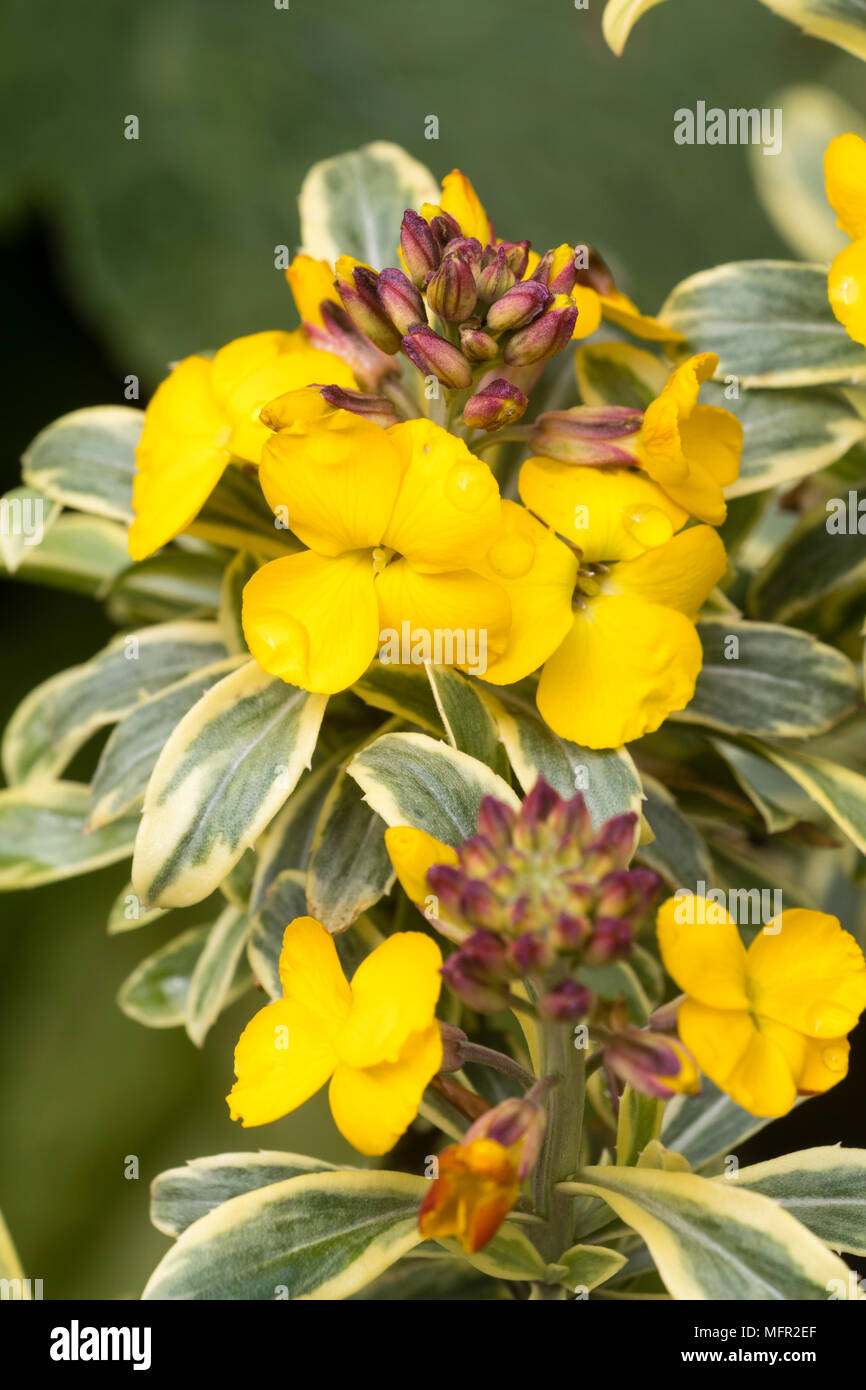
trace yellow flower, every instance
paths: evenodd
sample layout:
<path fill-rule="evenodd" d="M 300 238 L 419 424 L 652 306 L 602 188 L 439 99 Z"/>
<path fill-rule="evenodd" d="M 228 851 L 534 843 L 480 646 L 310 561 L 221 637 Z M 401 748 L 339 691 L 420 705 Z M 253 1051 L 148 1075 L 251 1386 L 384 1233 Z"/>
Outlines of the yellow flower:
<path fill-rule="evenodd" d="M 733 414 L 721 408 L 698 404 L 699 384 L 711 378 L 718 365 L 717 354 L 703 353 L 690 358 L 674 371 L 658 397 L 647 408 L 641 428 L 633 444 L 626 438 L 622 447 L 632 448 L 641 466 L 675 502 L 694 516 L 713 525 L 720 525 L 725 519 L 727 511 L 722 489 L 738 476 L 743 434 L 740 422 Z"/>
<path fill-rule="evenodd" d="M 668 327 L 655 317 L 643 315 L 635 304 L 624 294 L 612 287 L 607 293 L 601 296 L 601 307 L 604 318 L 643 340 L 660 342 L 674 345 L 685 341 L 682 334 Z"/>
<path fill-rule="evenodd" d="M 474 1254 L 490 1241 L 515 1203 L 519 1194 L 518 1162 L 510 1149 L 492 1139 L 478 1138 L 467 1143 L 447 1147 L 438 1155 L 438 1174 L 422 1204 L 419 1215 L 419 1229 L 424 1238 L 433 1239 L 457 1236 L 467 1254 Z"/>
<path fill-rule="evenodd" d="M 454 922 L 440 912 L 438 902 L 427 882 L 427 870 L 436 865 L 455 865 L 460 861 L 457 851 L 425 831 L 406 825 L 385 828 L 386 848 L 398 879 L 408 897 L 442 934 L 456 942 L 463 941 L 470 932 L 465 924 Z M 435 916 L 427 909 L 436 907 Z"/>
<path fill-rule="evenodd" d="M 691 699 L 703 654 L 693 623 L 703 603 L 726 569 L 725 549 L 715 530 L 703 525 L 680 531 L 688 516 L 656 484 L 636 469 L 576 467 L 542 458 L 530 458 L 520 470 L 520 496 L 534 517 L 509 502 L 503 503 L 503 524 L 481 570 L 506 588 L 512 607 L 512 623 L 506 652 L 488 666 L 485 681 L 509 685 L 543 664 L 537 695 L 538 710 L 556 734 L 594 749 L 616 747 L 655 730 L 671 712 L 684 708 Z M 547 527 L 569 540 L 565 546 Z"/>
<path fill-rule="evenodd" d="M 303 334 L 272 331 L 240 338 L 223 347 L 212 360 L 196 355 L 183 359 L 159 386 L 146 411 L 142 437 L 136 453 L 137 470 L 133 491 L 134 518 L 127 543 L 132 560 L 141 560 L 183 531 L 194 519 L 232 458 L 256 464 L 269 431 L 257 418 L 263 405 L 282 393 L 315 382 L 352 388 L 355 384 L 350 368 L 334 355 L 309 346 Z"/>
<path fill-rule="evenodd" d="M 501 505 L 494 475 L 456 438 L 427 420 L 412 420 L 386 429 L 339 409 L 320 421 L 299 421 L 272 437 L 263 451 L 259 479 L 271 507 L 286 509 L 291 530 L 310 549 L 263 566 L 244 590 L 243 625 L 250 651 L 263 668 L 302 688 L 324 694 L 342 690 L 358 679 L 377 653 L 382 630 L 431 644 L 439 633 L 464 633 L 464 652 L 468 650 L 467 632 L 483 633 L 489 658 L 504 649 L 511 610 L 504 588 L 473 571 L 474 556 L 482 556 L 497 532 Z"/>
<path fill-rule="evenodd" d="M 866 345 L 866 141 L 851 132 L 834 139 L 827 148 L 824 161 L 827 198 L 837 214 L 838 226 L 852 239 L 851 244 L 836 256 L 829 273 L 828 290 L 831 306 L 836 317 L 854 341 Z"/>
<path fill-rule="evenodd" d="M 330 1079 L 329 1100 L 334 1120 L 344 1137 L 364 1155 L 387 1153 L 415 1117 L 425 1088 L 440 1067 L 443 1046 L 435 1012 L 441 984 L 441 953 L 435 943 L 422 933 L 398 933 L 384 940 L 359 966 L 349 984 L 344 977 L 332 936 L 311 917 L 300 917 L 286 927 L 279 966 L 283 997 L 260 1010 L 242 1032 L 235 1051 L 236 1082 L 227 1098 L 232 1119 L 241 1119 L 244 1127 L 269 1123 L 296 1109 Z"/>
<path fill-rule="evenodd" d="M 285 272 L 302 323 L 312 323 L 319 327 L 324 326 L 320 309 L 321 301 L 326 300 L 340 305 L 340 299 L 334 286 L 335 272 L 326 260 L 319 260 L 299 252 Z"/>
<path fill-rule="evenodd" d="M 846 1075 L 849 1046 L 846 1039 L 866 1005 L 866 961 L 854 938 L 842 929 L 836 917 L 806 909 L 787 910 L 772 920 L 745 950 L 736 927 L 724 909 L 702 899 L 691 899 L 687 915 L 680 900 L 673 898 L 662 904 L 658 914 L 658 938 L 665 967 L 687 997 L 678 1010 L 678 1029 L 681 1040 L 703 1072 L 738 1104 L 757 1116 L 778 1116 L 789 1112 L 797 1095 L 823 1093 Z"/>

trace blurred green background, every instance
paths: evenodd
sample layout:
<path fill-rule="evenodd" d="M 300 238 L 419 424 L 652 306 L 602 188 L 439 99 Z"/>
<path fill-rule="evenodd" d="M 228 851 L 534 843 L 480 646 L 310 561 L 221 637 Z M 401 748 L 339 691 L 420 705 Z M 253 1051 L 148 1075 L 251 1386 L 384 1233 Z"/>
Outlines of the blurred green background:
<path fill-rule="evenodd" d="M 124 377 L 137 374 L 146 395 L 172 359 L 253 330 L 294 325 L 294 311 L 273 248 L 298 243 L 296 194 L 311 162 L 376 138 L 397 141 L 441 175 L 457 164 L 473 177 L 502 235 L 544 247 L 567 239 L 592 241 L 609 258 L 623 287 L 649 312 L 684 275 L 725 260 L 790 254 L 755 201 L 743 148 L 682 148 L 673 143 L 673 111 L 682 105 L 765 106 L 790 82 L 819 80 L 865 109 L 862 64 L 805 37 L 752 0 L 671 0 L 640 22 L 619 61 L 600 37 L 601 0 L 578 12 L 569 0 L 375 0 L 293 0 L 285 11 L 268 0 L 85 0 L 66 8 L 6 0 L 0 24 L 3 147 L 0 165 L 0 293 L 5 309 L 1 382 L 3 492 L 18 481 L 18 455 L 41 426 L 66 411 L 90 403 L 122 401 Z M 176 921 L 108 939 L 105 914 L 128 874 L 119 868 L 0 902 L 0 1199 L 29 1275 L 43 1278 L 45 1297 L 135 1298 L 166 1243 L 147 1221 L 147 1181 L 161 1169 L 197 1155 L 235 1148 L 295 1148 L 335 1159 L 349 1157 L 320 1097 L 288 1120 L 254 1133 L 231 1126 L 223 1098 L 231 1080 L 231 1048 L 251 1005 L 243 1000 L 219 1020 L 201 1054 L 178 1032 L 150 1032 L 124 1017 L 113 1003 L 117 988 L 139 959 L 176 929 Z M 89 601 L 17 584 L 4 587 L 2 719 L 34 683 L 96 651 L 110 634 L 103 614 Z M 752 1156 L 814 1142 L 866 1142 L 855 1074 L 833 1094 L 765 1133 Z M 139 1181 L 123 1178 L 126 1155 L 140 1158 Z M 124 117 L 139 117 L 139 141 L 123 138 Z M 439 141 L 424 140 L 426 116 L 439 117 Z"/>

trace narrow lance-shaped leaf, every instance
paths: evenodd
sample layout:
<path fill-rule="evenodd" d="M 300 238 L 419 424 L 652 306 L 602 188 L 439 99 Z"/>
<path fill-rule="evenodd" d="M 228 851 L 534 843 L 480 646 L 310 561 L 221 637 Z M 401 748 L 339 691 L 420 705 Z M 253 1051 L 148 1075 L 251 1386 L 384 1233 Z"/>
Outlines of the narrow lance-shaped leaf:
<path fill-rule="evenodd" d="M 184 1006 L 184 1020 L 188 1036 L 197 1046 L 201 1046 L 211 1026 L 229 999 L 233 982 L 250 930 L 250 919 L 235 906 L 229 905 L 210 929 L 204 946 L 197 960 L 191 976 Z"/>
<path fill-rule="evenodd" d="M 14 574 L 28 550 L 40 545 L 61 512 L 61 504 L 55 499 L 51 499 L 37 489 L 25 486 L 20 486 L 10 490 L 0 500 L 0 557 L 7 573 Z"/>
<path fill-rule="evenodd" d="M 135 468 L 135 452 L 143 428 L 144 411 L 132 407 L 111 405 L 81 409 L 61 417 L 38 434 L 22 457 L 22 474 L 25 482 L 41 490 L 65 505 L 98 515 L 125 521 L 132 518 L 132 487 Z"/>
<path fill-rule="evenodd" d="M 737 1145 L 767 1126 L 772 1120 L 754 1116 L 736 1103 L 704 1077 L 701 1081 L 701 1093 L 695 1096 L 677 1096 L 666 1105 L 660 1138 L 666 1147 L 682 1154 L 696 1168 L 706 1166 L 721 1156 L 736 1152 Z"/>
<path fill-rule="evenodd" d="M 306 874 L 298 870 L 290 869 L 282 872 L 270 882 L 253 919 L 247 945 L 247 956 L 257 984 L 265 990 L 271 999 L 282 998 L 282 985 L 279 974 L 279 960 L 286 926 L 296 918 L 307 914 L 306 887 Z"/>
<path fill-rule="evenodd" d="M 359 785 L 344 770 L 338 776 L 323 806 L 313 840 L 307 875 L 307 901 L 309 913 L 334 934 L 345 930 L 363 912 L 388 892 L 394 880 L 394 874 L 384 841 L 385 823 L 364 798 Z"/>
<path fill-rule="evenodd" d="M 655 838 L 651 843 L 639 845 L 638 857 L 664 876 L 671 886 L 686 887 L 695 893 L 699 880 L 707 884 L 713 882 L 712 866 L 707 847 L 701 836 L 680 811 L 673 796 L 654 778 L 644 775 L 642 780 L 645 794 L 644 813 Z"/>
<path fill-rule="evenodd" d="M 315 1158 L 276 1151 L 260 1150 L 256 1152 L 227 1153 L 188 1161 L 185 1165 L 161 1172 L 151 1185 L 151 1220 L 155 1227 L 166 1234 L 176 1237 L 201 1217 L 231 1198 L 307 1173 L 335 1170 L 335 1165 Z"/>
<path fill-rule="evenodd" d="M 62 672 L 33 689 L 15 710 L 3 735 L 3 767 L 9 782 L 16 783 L 31 777 L 60 772 L 74 754 L 98 728 L 122 718 L 142 700 L 193 672 L 225 658 L 226 652 L 215 623 L 181 622 L 155 626 L 133 634 L 121 634 L 91 661 Z"/>
<path fill-rule="evenodd" d="M 337 1171 L 302 1175 L 232 1198 L 187 1228 L 157 1266 L 144 1291 L 143 1299 L 226 1300 L 288 1299 L 340 1300 L 361 1289 L 421 1241 L 417 1210 L 429 1186 L 424 1179 L 400 1173 Z"/>
<path fill-rule="evenodd" d="M 201 900 L 215 889 L 284 803 L 311 757 L 326 703 L 325 697 L 307 693 L 271 677 L 251 661 L 212 687 L 180 722 L 162 752 L 148 786 L 133 864 L 133 881 L 141 897 L 153 906 L 185 906 Z"/>
<path fill-rule="evenodd" d="M 782 738 L 801 738 L 829 729 L 853 709 L 860 691 L 856 668 L 844 654 L 795 629 L 727 617 L 707 619 L 697 625 L 703 649 L 703 663 L 693 700 L 676 719 L 706 724 L 718 729 Z"/>
<path fill-rule="evenodd" d="M 866 853 L 866 776 L 827 760 L 749 740 L 746 746 L 756 754 L 769 760 L 795 781 L 835 822 L 862 853 Z"/>
<path fill-rule="evenodd" d="M 619 1217 L 643 1236 L 667 1290 L 677 1299 L 748 1301 L 825 1300 L 832 1281 L 847 1278 L 847 1266 L 791 1215 L 765 1196 L 691 1174 L 645 1168 L 591 1167 L 581 1171 L 578 1182 L 560 1184 L 560 1191 L 601 1197 Z"/>
<path fill-rule="evenodd" d="M 16 570 L 18 577 L 30 582 L 79 593 L 100 597 L 115 576 L 129 565 L 126 527 L 106 519 L 65 513 L 56 520 L 40 545 L 26 548 L 18 555 Z M 0 574 L 10 572 L 0 555 Z"/>
<path fill-rule="evenodd" d="M 761 0 L 770 9 L 796 25 L 812 36 L 834 44 L 861 59 L 866 59 L 866 17 L 861 0 Z"/>
<path fill-rule="evenodd" d="M 861 1255 L 866 1254 L 866 1150 L 829 1146 L 809 1149 L 743 1168 L 716 1181 L 762 1194 L 776 1202 L 832 1248 Z"/>
<path fill-rule="evenodd" d="M 866 487 L 855 489 L 840 488 L 839 494 L 809 513 L 784 543 L 776 549 L 756 576 L 749 594 L 749 611 L 759 618 L 772 618 L 778 621 L 794 620 L 823 598 L 861 585 L 866 575 L 866 550 L 860 525 L 866 526 Z"/>
<path fill-rule="evenodd" d="M 424 830 L 448 844 L 456 845 L 475 833 L 480 803 L 489 794 L 517 810 L 519 802 L 511 788 L 484 764 L 464 753 L 422 734 L 408 733 L 390 733 L 379 738 L 354 756 L 347 770 L 361 787 L 369 804 L 389 826 L 408 825 Z"/>
<path fill-rule="evenodd" d="M 179 1027 L 185 1023 L 187 1000 L 192 976 L 213 928 L 212 923 L 191 928 L 172 939 L 147 957 L 134 969 L 121 986 L 117 996 L 118 1005 L 127 1016 L 148 1027 L 158 1028 Z M 251 979 L 246 960 L 238 963 L 230 988 L 223 997 L 222 1008 L 226 1007 L 249 988 Z"/>
<path fill-rule="evenodd" d="M 33 887 L 86 873 L 131 856 L 138 817 L 125 817 L 102 829 L 90 832 L 85 830 L 89 801 L 87 787 L 77 782 L 40 782 L 0 791 L 0 891 Z"/>
<path fill-rule="evenodd" d="M 480 760 L 497 772 L 507 771 L 495 724 L 477 687 L 456 669 L 425 663 L 426 672 L 446 735 L 452 746 Z"/>

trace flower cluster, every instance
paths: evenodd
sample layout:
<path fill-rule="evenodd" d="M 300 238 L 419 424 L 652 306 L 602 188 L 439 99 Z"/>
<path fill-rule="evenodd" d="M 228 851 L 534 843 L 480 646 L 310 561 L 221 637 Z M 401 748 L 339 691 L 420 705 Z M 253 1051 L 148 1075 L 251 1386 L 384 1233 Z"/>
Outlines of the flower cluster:
<path fill-rule="evenodd" d="M 477 438 L 518 420 L 547 358 L 607 317 L 637 335 L 676 348 L 676 335 L 643 316 L 618 292 L 595 252 L 566 244 L 537 257 L 526 242 L 499 241 L 469 181 L 456 171 L 444 179 L 440 204 L 405 213 L 400 249 L 404 268 L 374 269 L 345 256 L 333 267 L 300 254 L 287 272 L 304 324 L 296 333 L 268 332 L 237 339 L 214 356 L 185 358 L 160 387 L 148 409 L 138 454 L 130 551 L 139 560 L 185 529 L 196 530 L 198 513 L 228 464 L 257 468 L 265 498 L 294 538 L 251 578 L 244 594 L 243 626 L 249 650 L 264 669 L 306 690 L 330 694 L 350 687 L 376 657 L 383 631 L 421 633 L 432 646 L 440 632 L 483 633 L 486 680 L 506 685 L 541 671 L 536 698 L 542 715 L 557 733 L 593 748 L 614 747 L 651 731 L 692 697 L 703 654 L 694 628 L 698 611 L 726 568 L 725 551 L 713 527 L 689 519 L 723 520 L 722 488 L 737 475 L 740 427 L 726 411 L 697 403 L 698 389 L 717 361 L 708 353 L 679 366 L 644 413 L 586 410 L 542 414 L 528 437 L 534 452 L 519 469 L 519 503 L 501 498 L 496 474 L 478 455 Z M 436 384 L 424 389 L 414 367 Z"/>

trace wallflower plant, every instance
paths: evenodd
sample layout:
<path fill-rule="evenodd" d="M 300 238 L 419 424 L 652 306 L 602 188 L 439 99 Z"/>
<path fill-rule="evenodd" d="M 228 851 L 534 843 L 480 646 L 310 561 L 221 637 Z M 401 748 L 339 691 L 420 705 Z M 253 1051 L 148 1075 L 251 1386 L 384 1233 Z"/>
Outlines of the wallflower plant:
<path fill-rule="evenodd" d="M 617 285 L 598 250 L 574 238 L 545 251 L 502 236 L 467 176 L 455 170 L 439 184 L 400 148 L 380 143 L 313 167 L 300 194 L 302 248 L 285 272 L 301 326 L 251 334 L 177 362 L 143 411 L 119 404 L 78 411 L 46 427 L 27 452 L 13 502 L 39 509 L 39 544 L 4 543 L 4 567 L 23 579 L 81 590 L 103 603 L 119 634 L 104 650 L 30 692 L 5 730 L 0 818 L 0 887 L 35 886 L 131 859 L 131 879 L 109 913 L 112 934 L 193 909 L 119 988 L 119 1007 L 148 1027 L 183 1027 L 199 1047 L 222 1010 L 243 995 L 249 1018 L 225 1067 L 228 1113 L 258 1140 L 326 1085 L 334 1125 L 359 1155 L 352 1168 L 269 1147 L 200 1158 L 154 1179 L 152 1219 L 174 1241 L 146 1285 L 145 1299 L 477 1298 L 480 1278 L 498 1298 L 815 1299 L 847 1277 L 840 1251 L 866 1252 L 861 1203 L 866 1151 L 816 1147 L 750 1168 L 721 1163 L 765 1123 L 845 1079 L 851 1034 L 866 1003 L 863 908 L 856 895 L 866 837 L 858 485 L 866 426 L 856 387 L 866 376 L 858 306 L 864 160 L 847 135 L 828 154 L 829 195 L 854 243 L 830 273 L 780 262 L 720 266 L 677 285 L 656 317 L 643 313 Z M 854 495 L 854 539 L 823 524 L 838 490 Z M 89 783 L 63 776 L 90 757 Z M 766 892 L 784 895 L 784 908 L 762 913 Z"/>

